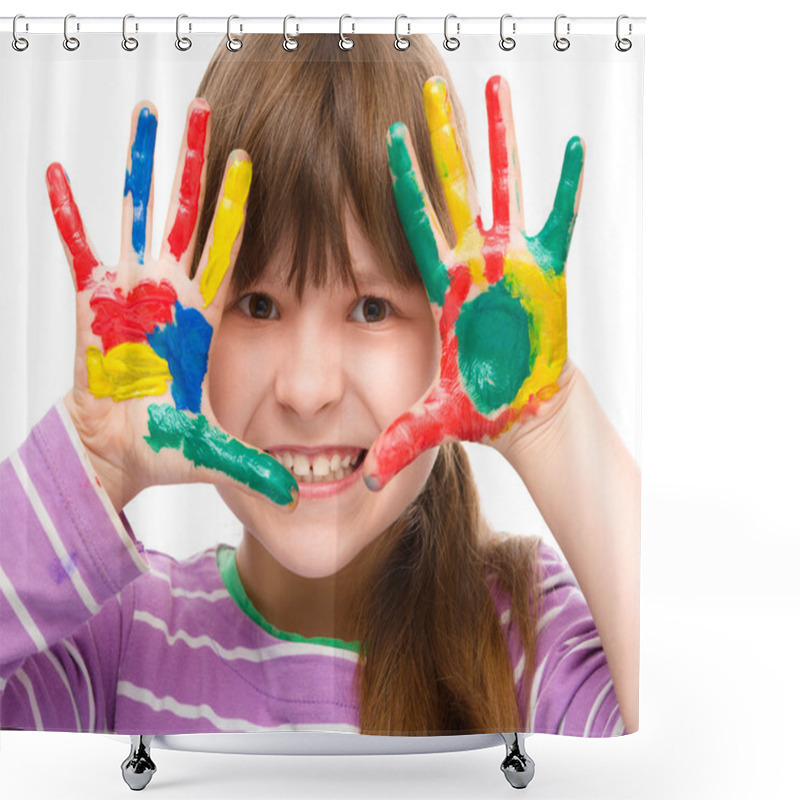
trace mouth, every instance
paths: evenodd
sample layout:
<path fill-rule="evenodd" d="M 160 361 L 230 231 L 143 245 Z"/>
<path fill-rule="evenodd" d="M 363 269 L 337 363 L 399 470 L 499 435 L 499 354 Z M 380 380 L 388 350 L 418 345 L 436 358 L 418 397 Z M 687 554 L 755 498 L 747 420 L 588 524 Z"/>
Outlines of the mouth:
<path fill-rule="evenodd" d="M 290 449 L 277 448 L 264 451 L 275 459 L 295 477 L 299 487 L 308 484 L 336 484 L 345 480 L 359 469 L 365 459 L 367 450 L 356 448 L 335 448 L 318 452 L 314 454 L 309 454 Z"/>

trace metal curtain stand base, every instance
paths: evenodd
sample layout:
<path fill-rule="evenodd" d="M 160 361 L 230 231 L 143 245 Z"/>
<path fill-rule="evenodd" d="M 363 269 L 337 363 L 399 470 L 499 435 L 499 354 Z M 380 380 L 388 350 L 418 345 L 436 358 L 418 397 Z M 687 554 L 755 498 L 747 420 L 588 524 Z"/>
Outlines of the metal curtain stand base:
<path fill-rule="evenodd" d="M 155 737 L 154 735 L 130 735 L 131 747 L 129 755 L 121 764 L 122 776 L 126 783 L 132 790 L 139 791 L 145 788 L 149 783 L 157 769 L 151 755 L 151 746 Z M 506 756 L 499 767 L 511 786 L 518 789 L 524 789 L 533 778 L 535 769 L 534 762 L 526 752 L 524 745 L 524 734 L 514 733 L 501 733 L 501 737 L 506 747 Z M 303 754 L 309 754 L 308 750 Z"/>

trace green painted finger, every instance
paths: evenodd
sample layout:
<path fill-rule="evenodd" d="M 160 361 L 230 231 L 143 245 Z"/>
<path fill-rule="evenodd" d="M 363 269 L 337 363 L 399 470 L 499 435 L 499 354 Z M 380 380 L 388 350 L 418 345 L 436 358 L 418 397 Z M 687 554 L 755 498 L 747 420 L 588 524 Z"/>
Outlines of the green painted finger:
<path fill-rule="evenodd" d="M 399 122 L 391 125 L 387 138 L 389 164 L 394 180 L 393 186 L 396 205 L 403 228 L 420 272 L 430 300 L 441 306 L 449 283 L 447 270 L 439 255 L 446 247 L 443 236 L 433 215 L 431 205 L 415 164 L 415 160 L 405 125 Z"/>
<path fill-rule="evenodd" d="M 174 406 L 153 404 L 148 407 L 149 419 L 148 424 L 149 436 L 143 437 L 155 452 L 159 452 L 164 448 L 178 450 L 194 465 L 218 471 L 264 495 L 278 505 L 287 506 L 294 505 L 298 496 L 297 484 L 291 473 L 270 456 L 235 439 L 217 427 L 210 425 L 207 418 L 201 414 L 196 416 L 177 410 Z"/>
<path fill-rule="evenodd" d="M 563 274 L 579 204 L 585 153 L 584 144 L 579 137 L 573 136 L 567 144 L 560 178 L 552 211 L 538 235 L 528 240 L 529 248 L 540 267 L 551 270 L 557 274 Z"/>

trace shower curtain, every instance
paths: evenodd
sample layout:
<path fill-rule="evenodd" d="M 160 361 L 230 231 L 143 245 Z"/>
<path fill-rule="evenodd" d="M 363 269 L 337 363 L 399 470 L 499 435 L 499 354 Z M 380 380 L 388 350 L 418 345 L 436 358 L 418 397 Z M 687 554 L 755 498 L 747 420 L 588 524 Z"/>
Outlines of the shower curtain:
<path fill-rule="evenodd" d="M 468 21 L 449 20 L 440 34 L 396 23 L 399 36 L 355 33 L 346 20 L 323 41 L 288 22 L 269 37 L 234 23 L 231 48 L 219 33 L 149 32 L 128 21 L 126 46 L 120 32 L 38 35 L 32 22 L 24 49 L 2 35 L 2 121 L 0 125 L 2 466 L 0 727 L 157 734 L 313 731 L 439 736 L 512 730 L 606 737 L 637 729 L 638 648 L 642 35 L 620 39 L 613 26 L 581 36 L 579 21 L 530 36 L 508 19 L 502 34 L 470 34 Z M 375 284 L 358 293 L 330 280 L 347 258 Z M 437 527 L 473 527 L 469 545 L 446 544 Z M 420 679 L 419 688 L 372 685 L 395 673 Z M 307 271 L 302 298 L 287 289 L 292 268 Z M 233 136 L 215 163 L 214 137 Z M 354 77 L 338 77 L 336 61 L 351 65 Z M 211 100 L 192 103 L 203 79 Z M 427 70 L 414 95 L 407 81 Z M 223 83 L 230 68 L 239 90 Z"/>

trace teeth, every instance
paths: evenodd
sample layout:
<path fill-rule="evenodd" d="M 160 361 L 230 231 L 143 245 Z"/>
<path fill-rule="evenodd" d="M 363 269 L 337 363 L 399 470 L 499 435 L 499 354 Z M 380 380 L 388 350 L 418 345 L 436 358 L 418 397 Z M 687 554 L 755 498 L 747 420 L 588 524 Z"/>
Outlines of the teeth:
<path fill-rule="evenodd" d="M 324 476 L 328 474 L 331 465 L 329 461 L 325 456 L 319 455 L 314 458 L 312 467 L 315 477 L 320 476 Z"/>
<path fill-rule="evenodd" d="M 293 455 L 288 452 L 271 454 L 279 462 L 293 473 L 295 477 L 306 483 L 330 482 L 342 479 L 354 471 L 357 458 L 350 455 L 342 457 L 337 452 L 329 459 L 322 455 L 315 456 L 312 462 L 306 455 L 300 453 Z"/>
<path fill-rule="evenodd" d="M 305 476 L 309 474 L 311 467 L 309 460 L 304 454 L 298 454 L 293 458 L 292 470 L 296 476 Z"/>

